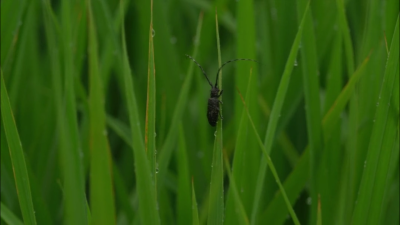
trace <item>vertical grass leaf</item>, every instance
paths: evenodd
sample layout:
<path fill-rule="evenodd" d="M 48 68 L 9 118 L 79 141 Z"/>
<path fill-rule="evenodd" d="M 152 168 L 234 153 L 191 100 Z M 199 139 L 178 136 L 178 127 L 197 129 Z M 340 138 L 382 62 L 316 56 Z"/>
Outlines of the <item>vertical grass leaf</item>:
<path fill-rule="evenodd" d="M 192 179 L 192 225 L 199 225 L 199 223 L 198 208 L 197 204 L 195 191 L 193 177 Z"/>
<path fill-rule="evenodd" d="M 156 141 L 155 137 L 156 133 L 155 127 L 156 117 L 156 90 L 155 71 L 154 52 L 153 31 L 154 33 L 153 26 L 153 0 L 151 0 L 151 14 L 150 18 L 149 39 L 149 44 L 148 67 L 148 72 L 147 95 L 146 113 L 145 136 L 145 146 L 147 155 L 149 159 L 149 163 L 151 172 L 154 179 L 154 183 L 156 183 Z"/>
<path fill-rule="evenodd" d="M 303 16 L 289 54 L 281 80 L 278 89 L 270 116 L 266 134 L 264 144 L 266 151 L 268 157 L 270 153 L 272 148 L 272 147 L 279 118 L 281 114 L 281 110 L 285 99 L 286 93 L 288 88 L 291 75 L 296 59 L 298 51 L 306 16 L 309 8 L 309 2 L 304 11 Z M 254 197 L 253 209 L 252 210 L 254 215 L 259 211 L 262 190 L 263 190 L 264 179 L 267 171 L 267 160 L 261 160 L 258 175 L 257 188 Z M 255 223 L 254 219 L 251 223 Z"/>
<path fill-rule="evenodd" d="M 214 134 L 215 138 L 214 143 L 212 164 L 211 179 L 210 186 L 208 216 L 208 220 L 207 224 L 212 225 L 224 224 L 224 208 L 223 173 L 223 160 L 222 156 L 223 142 L 223 137 L 222 120 L 218 120 L 216 130 Z M 219 39 L 218 17 L 217 10 L 215 15 L 216 23 L 216 28 L 217 44 L 218 56 L 219 68 L 221 65 L 221 55 Z M 220 72 L 218 83 L 218 87 L 222 90 L 222 69 Z M 222 111 L 220 107 L 220 112 L 222 116 Z M 221 102 L 223 97 L 220 97 Z"/>
<path fill-rule="evenodd" d="M 353 75 L 344 88 L 322 120 L 322 126 L 324 136 L 324 140 L 328 140 L 332 131 L 333 131 L 334 124 L 338 122 L 341 113 L 349 100 L 357 82 L 364 73 L 365 66 L 366 66 L 370 58 L 366 58 Z M 284 182 L 284 187 L 288 194 L 289 200 L 293 204 L 298 197 L 301 191 L 304 187 L 309 177 L 309 148 L 307 147 L 302 154 L 300 159 L 295 168 Z M 285 211 L 285 202 L 282 198 L 282 193 L 278 192 L 263 213 L 260 221 L 270 221 L 275 224 L 275 223 L 280 224 L 286 219 L 287 211 Z"/>
<path fill-rule="evenodd" d="M 143 224 L 152 224 L 156 225 L 160 223 L 158 210 L 157 209 L 157 204 L 154 180 L 152 176 L 149 164 L 149 161 L 146 155 L 144 143 L 142 137 L 141 129 L 136 97 L 133 87 L 133 82 L 128 57 L 125 36 L 125 26 L 123 21 L 121 25 L 122 33 L 123 57 L 123 74 L 125 86 L 125 94 L 128 108 L 128 112 L 130 124 L 133 149 L 135 164 L 136 184 L 140 207 L 139 208 L 139 216 Z M 123 3 L 120 3 L 122 13 L 123 11 L 122 7 Z"/>
<path fill-rule="evenodd" d="M 102 84 L 102 80 L 99 69 L 98 58 L 98 46 L 94 19 L 91 4 L 91 0 L 88 0 L 88 44 L 89 66 L 89 107 L 90 129 L 90 201 L 92 224 L 115 224 L 115 211 L 112 176 L 111 155 L 107 137 L 105 108 L 104 103 L 104 90 Z"/>
<path fill-rule="evenodd" d="M 19 203 L 24 223 L 30 225 L 35 225 L 36 223 L 35 212 L 32 201 L 31 190 L 30 186 L 28 173 L 25 161 L 24 151 L 23 150 L 22 145 L 15 122 L 9 99 L 7 91 L 4 80 L 2 70 L 1 73 L 1 115 L 4 128 L 7 140 L 10 155 L 14 174 L 15 183 L 17 191 Z"/>
<path fill-rule="evenodd" d="M 398 16 L 390 49 L 390 53 L 387 62 L 384 77 L 378 102 L 376 104 L 376 109 L 373 127 L 366 160 L 364 163 L 364 169 L 353 216 L 352 223 L 357 224 L 365 224 L 369 220 L 371 213 L 370 209 L 373 204 L 381 204 L 383 193 L 382 189 L 379 194 L 381 195 L 378 199 L 374 199 L 376 188 L 379 190 L 380 185 L 375 183 L 380 180 L 379 176 L 386 177 L 387 175 L 387 169 L 378 170 L 379 164 L 390 164 L 390 152 L 395 138 L 393 138 L 387 143 L 385 143 L 385 135 L 392 137 L 394 137 L 396 130 L 396 126 L 393 126 L 392 115 L 390 111 L 391 107 L 390 106 L 394 88 L 396 79 L 399 75 L 399 18 Z M 376 219 L 374 220 L 378 222 L 380 220 Z M 381 182 L 385 183 L 386 179 Z M 396 120 L 398 121 L 398 116 Z"/>
<path fill-rule="evenodd" d="M 319 85 L 318 71 L 319 72 L 314 29 L 314 26 L 311 9 L 306 14 L 304 25 L 304 32 L 301 41 L 302 46 L 300 50 L 301 56 L 301 61 L 300 66 L 302 70 L 305 101 L 305 108 L 307 128 L 307 134 L 310 151 L 310 197 L 315 201 L 311 201 L 311 224 L 316 224 L 317 208 L 318 201 L 317 201 L 319 189 L 317 181 L 317 176 L 319 169 L 319 164 L 323 148 L 322 148 L 321 121 Z M 303 10 L 309 2 L 308 0 L 302 0 L 297 2 L 298 21 L 300 21 Z"/>

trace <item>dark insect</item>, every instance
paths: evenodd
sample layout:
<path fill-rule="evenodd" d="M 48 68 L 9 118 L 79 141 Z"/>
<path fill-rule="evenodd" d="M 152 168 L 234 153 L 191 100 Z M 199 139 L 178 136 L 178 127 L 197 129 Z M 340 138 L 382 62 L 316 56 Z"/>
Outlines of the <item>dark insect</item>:
<path fill-rule="evenodd" d="M 239 61 L 240 60 L 244 60 L 257 62 L 257 61 L 250 59 L 236 59 L 230 60 L 222 64 L 222 65 L 218 70 L 217 72 L 215 85 L 213 86 L 201 65 L 193 58 L 191 56 L 187 55 L 186 56 L 194 61 L 202 71 L 202 72 L 206 78 L 211 87 L 211 92 L 210 97 L 208 100 L 208 104 L 207 115 L 208 121 L 211 126 L 216 126 L 218 120 L 218 116 L 220 116 L 222 120 L 223 118 L 220 112 L 219 103 L 223 104 L 221 103 L 223 102 L 218 99 L 222 95 L 223 91 L 218 88 L 218 77 L 221 69 L 227 64 L 231 62 Z"/>

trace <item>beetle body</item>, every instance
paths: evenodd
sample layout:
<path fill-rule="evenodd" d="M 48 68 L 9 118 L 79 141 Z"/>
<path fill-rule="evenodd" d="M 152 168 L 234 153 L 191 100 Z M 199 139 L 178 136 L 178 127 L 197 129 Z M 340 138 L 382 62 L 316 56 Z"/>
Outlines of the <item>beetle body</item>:
<path fill-rule="evenodd" d="M 219 97 L 222 95 L 223 89 L 220 93 L 220 91 L 217 87 L 213 87 L 211 91 L 211 95 L 209 99 L 208 98 L 208 103 L 207 116 L 209 124 L 214 127 L 216 124 L 218 120 L 218 116 L 220 115 L 220 111 L 219 104 L 222 103 L 219 99 Z M 221 118 L 222 120 L 222 115 Z"/>
<path fill-rule="evenodd" d="M 218 88 L 218 77 L 221 70 L 228 63 L 240 60 L 244 60 L 257 62 L 257 61 L 250 59 L 234 59 L 226 62 L 219 68 L 217 72 L 215 85 L 212 85 L 211 81 L 209 79 L 204 70 L 199 63 L 190 56 L 186 54 L 186 56 L 194 61 L 202 71 L 207 80 L 211 87 L 211 92 L 209 100 L 208 98 L 208 103 L 207 116 L 209 124 L 214 127 L 216 126 L 218 119 L 219 115 L 220 116 L 222 120 L 223 118 L 220 112 L 220 102 L 222 105 L 222 101 L 219 100 L 219 97 L 222 95 L 223 91 Z"/>

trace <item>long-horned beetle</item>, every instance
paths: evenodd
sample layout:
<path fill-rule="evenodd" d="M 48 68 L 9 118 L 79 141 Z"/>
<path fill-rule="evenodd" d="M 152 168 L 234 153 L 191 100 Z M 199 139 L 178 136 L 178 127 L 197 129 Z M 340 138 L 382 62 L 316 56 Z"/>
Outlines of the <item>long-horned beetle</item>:
<path fill-rule="evenodd" d="M 217 72 L 215 85 L 213 86 L 203 68 L 202 67 L 195 59 L 188 55 L 186 55 L 186 56 L 194 61 L 201 70 L 211 87 L 211 90 L 210 97 L 208 100 L 208 104 L 207 115 L 208 121 L 211 126 L 216 126 L 218 120 L 218 116 L 220 116 L 222 120 L 223 118 L 220 112 L 219 103 L 223 104 L 221 103 L 223 102 L 218 99 L 222 95 L 223 91 L 218 88 L 218 77 L 221 69 L 227 64 L 231 62 L 239 61 L 240 60 L 244 60 L 257 62 L 257 61 L 250 59 L 236 59 L 230 60 L 222 64 L 222 65 L 218 70 Z"/>

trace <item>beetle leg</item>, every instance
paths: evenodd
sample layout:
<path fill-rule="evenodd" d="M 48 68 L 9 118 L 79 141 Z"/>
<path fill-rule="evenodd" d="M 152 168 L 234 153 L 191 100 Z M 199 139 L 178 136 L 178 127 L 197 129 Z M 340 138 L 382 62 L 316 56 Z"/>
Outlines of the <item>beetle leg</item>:
<path fill-rule="evenodd" d="M 223 119 L 223 117 L 220 111 L 219 110 L 219 114 L 222 121 Z"/>
<path fill-rule="evenodd" d="M 223 94 L 223 90 L 221 90 L 218 96 L 219 97 Z"/>
<path fill-rule="evenodd" d="M 223 104 L 223 102 L 219 100 L 219 103 Z"/>

